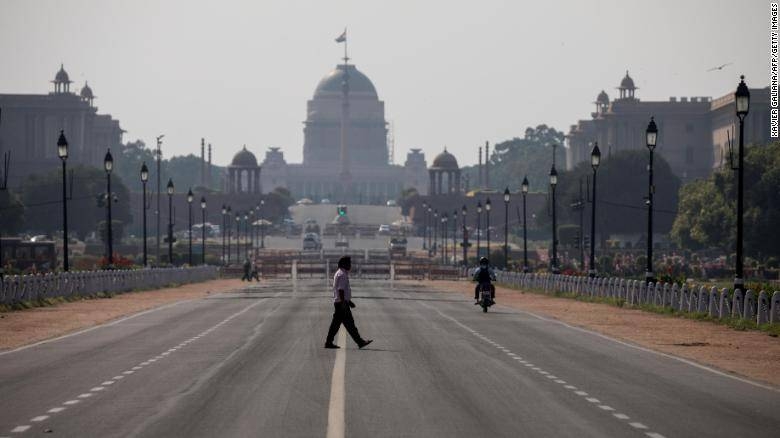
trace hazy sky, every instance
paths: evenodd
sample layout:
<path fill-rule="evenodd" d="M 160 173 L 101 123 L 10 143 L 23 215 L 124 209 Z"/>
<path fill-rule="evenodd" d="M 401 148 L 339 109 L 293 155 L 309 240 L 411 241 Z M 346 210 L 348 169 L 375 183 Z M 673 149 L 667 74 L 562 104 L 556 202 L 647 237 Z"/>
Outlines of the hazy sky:
<path fill-rule="evenodd" d="M 742 72 L 751 87 L 768 86 L 769 1 L 489 1 L 325 0 L 297 1 L 222 0 L 218 1 L 0 0 L 0 93 L 46 93 L 52 80 L 62 61 L 78 91 L 88 79 L 100 111 L 120 119 L 127 140 L 142 139 L 151 145 L 156 135 L 165 132 L 164 155 L 198 153 L 201 136 L 214 145 L 214 162 L 226 165 L 244 142 L 261 159 L 268 146 L 281 146 L 289 163 L 301 161 L 306 103 L 320 79 L 338 64 L 343 48 L 333 40 L 348 26 L 350 55 L 357 67 L 373 81 L 394 126 L 397 162 L 403 162 L 408 148 L 422 147 L 429 161 L 446 145 L 463 165 L 477 162 L 476 146 L 521 136 L 526 127 L 546 123 L 562 131 L 590 114 L 597 93 L 604 88 L 612 99 L 627 68 L 639 88 L 637 95 L 642 100 L 667 100 L 669 96 L 719 96 L 734 90 Z M 730 62 L 734 64 L 708 74 L 707 68 Z"/>

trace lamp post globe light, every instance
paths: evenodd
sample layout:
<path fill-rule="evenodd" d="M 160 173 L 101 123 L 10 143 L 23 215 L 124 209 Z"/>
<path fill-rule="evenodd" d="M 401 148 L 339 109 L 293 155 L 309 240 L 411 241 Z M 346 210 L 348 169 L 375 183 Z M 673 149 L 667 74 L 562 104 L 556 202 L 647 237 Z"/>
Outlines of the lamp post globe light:
<path fill-rule="evenodd" d="M 206 200 L 204 196 L 202 196 L 200 201 L 201 205 L 202 215 L 202 249 L 201 247 L 202 253 L 202 264 L 205 265 L 206 263 L 206 230 L 205 226 L 206 216 Z"/>
<path fill-rule="evenodd" d="M 744 121 L 749 111 L 750 101 L 750 93 L 748 88 L 744 81 L 744 74 L 740 78 L 740 82 L 734 95 L 736 108 L 736 113 L 739 119 L 740 128 L 739 133 L 738 176 L 737 221 L 736 262 L 735 271 L 734 289 L 744 290 L 743 261 L 743 223 L 744 201 Z"/>
<path fill-rule="evenodd" d="M 480 257 L 481 247 L 481 220 L 482 206 L 481 201 L 478 201 L 477 208 L 477 215 L 476 230 L 475 232 L 477 236 L 477 240 L 476 257 L 478 263 Z"/>
<path fill-rule="evenodd" d="M 506 186 L 503 196 L 505 207 L 505 231 L 504 254 L 504 269 L 508 268 L 508 209 L 510 201 L 510 190 Z"/>
<path fill-rule="evenodd" d="M 192 203 L 194 199 L 194 196 L 190 187 L 187 194 L 188 212 L 188 262 L 189 266 L 192 266 L 192 207 Z"/>
<path fill-rule="evenodd" d="M 109 266 L 113 266 L 113 245 L 112 222 L 112 210 L 111 206 L 113 198 L 112 199 L 111 182 L 111 173 L 113 169 L 113 159 L 109 148 L 104 158 L 104 167 L 107 177 L 107 190 L 106 194 L 107 214 L 107 252 L 108 250 L 107 258 Z"/>
<path fill-rule="evenodd" d="M 551 168 L 549 175 L 549 180 L 551 189 L 552 211 L 552 254 L 550 267 L 553 274 L 559 274 L 557 251 L 557 232 L 556 199 L 557 173 L 554 164 Z"/>
<path fill-rule="evenodd" d="M 63 271 L 69 271 L 68 250 L 68 233 L 67 210 L 67 176 L 66 162 L 68 157 L 68 143 L 63 131 L 61 129 L 57 144 L 58 156 L 61 160 L 62 164 L 62 190 L 63 212 Z"/>
<path fill-rule="evenodd" d="M 173 228 L 172 197 L 174 193 L 174 185 L 172 179 L 169 178 L 166 188 L 169 202 L 168 231 L 168 254 L 169 258 L 168 260 L 170 265 L 173 266 Z"/>
<path fill-rule="evenodd" d="M 492 204 L 490 198 L 487 198 L 485 205 L 486 217 L 486 247 L 487 257 L 490 258 L 490 212 L 492 208 Z"/>
<path fill-rule="evenodd" d="M 148 267 L 147 235 L 147 216 L 146 212 L 147 208 L 146 201 L 146 186 L 149 176 L 148 166 L 143 161 L 140 172 L 140 177 L 142 184 L 142 232 L 143 264 L 144 267 Z"/>
<path fill-rule="evenodd" d="M 468 243 L 468 236 L 466 224 L 467 208 L 465 204 L 461 207 L 462 223 L 462 236 L 463 258 L 463 263 L 464 267 L 467 267 L 468 261 L 467 257 Z"/>
<path fill-rule="evenodd" d="M 596 194 L 596 182 L 597 170 L 600 164 L 601 154 L 597 142 L 595 142 L 591 152 L 591 166 L 593 170 L 593 180 L 591 214 L 590 252 L 589 263 L 589 277 L 596 277 L 595 252 L 595 247 L 596 243 L 595 236 L 596 212 L 596 205 L 597 201 Z"/>
<path fill-rule="evenodd" d="M 653 156 L 654 150 L 657 144 L 658 130 L 653 116 L 651 119 L 646 130 L 646 145 L 649 151 L 649 160 L 648 169 L 649 177 L 648 194 L 646 202 L 648 207 L 647 252 L 647 257 L 645 283 L 655 283 L 653 269 L 653 264 L 652 260 L 653 254 L 653 214 L 654 192 L 655 190 L 653 182 Z"/>
<path fill-rule="evenodd" d="M 524 178 L 521 185 L 521 189 L 523 200 L 523 251 L 524 257 L 523 268 L 523 272 L 526 273 L 529 271 L 527 251 L 527 240 L 526 199 L 529 189 L 529 183 L 526 176 Z"/>

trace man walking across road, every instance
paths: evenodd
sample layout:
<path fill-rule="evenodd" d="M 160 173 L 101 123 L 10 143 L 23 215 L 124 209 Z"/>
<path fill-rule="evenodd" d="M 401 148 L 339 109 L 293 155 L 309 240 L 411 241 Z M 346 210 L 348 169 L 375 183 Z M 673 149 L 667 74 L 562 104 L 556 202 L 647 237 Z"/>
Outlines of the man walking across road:
<path fill-rule="evenodd" d="M 347 331 L 356 343 L 361 349 L 373 341 L 362 339 L 355 325 L 354 321 L 350 308 L 354 308 L 355 304 L 351 300 L 351 291 L 348 273 L 351 268 L 351 258 L 348 256 L 342 256 L 338 262 L 338 269 L 334 276 L 333 286 L 334 312 L 325 343 L 325 348 L 335 349 L 340 347 L 334 344 L 333 341 L 342 323 Z"/>

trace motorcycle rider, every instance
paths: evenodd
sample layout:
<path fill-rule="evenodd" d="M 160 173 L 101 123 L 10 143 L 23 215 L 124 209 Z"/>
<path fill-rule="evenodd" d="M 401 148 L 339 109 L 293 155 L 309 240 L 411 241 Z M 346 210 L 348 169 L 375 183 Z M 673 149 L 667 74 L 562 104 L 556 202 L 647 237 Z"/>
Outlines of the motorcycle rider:
<path fill-rule="evenodd" d="M 493 303 L 495 303 L 495 286 L 490 282 L 497 280 L 494 271 L 490 267 L 488 259 L 485 257 L 481 257 L 479 261 L 479 266 L 474 273 L 473 280 L 477 282 L 477 286 L 475 288 L 475 305 L 479 305 L 479 294 L 480 286 L 486 284 L 490 287 Z"/>

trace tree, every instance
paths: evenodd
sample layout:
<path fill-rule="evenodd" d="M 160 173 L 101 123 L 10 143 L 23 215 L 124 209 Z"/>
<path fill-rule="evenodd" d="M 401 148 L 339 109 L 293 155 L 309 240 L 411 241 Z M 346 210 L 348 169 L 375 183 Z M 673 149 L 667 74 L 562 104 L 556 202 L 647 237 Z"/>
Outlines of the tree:
<path fill-rule="evenodd" d="M 73 180 L 68 192 L 73 194 L 68 204 L 69 229 L 83 239 L 86 234 L 97 230 L 98 222 L 106 219 L 106 211 L 97 204 L 105 201 L 106 174 L 103 170 L 86 166 L 75 166 L 73 170 Z M 60 169 L 44 174 L 32 174 L 22 184 L 22 200 L 26 207 L 25 222 L 25 230 L 51 233 L 62 230 L 62 218 L 57 208 L 61 208 L 61 191 L 62 177 Z M 126 223 L 132 222 L 129 210 L 129 191 L 119 178 L 112 178 L 112 190 L 118 201 L 112 205 L 112 214 L 114 219 Z M 72 179 L 68 178 L 69 185 Z"/>
<path fill-rule="evenodd" d="M 2 190 L 0 193 L 0 228 L 4 237 L 18 233 L 24 222 L 24 208 L 20 196 L 16 193 L 9 190 Z"/>
<path fill-rule="evenodd" d="M 642 150 L 614 152 L 610 157 L 603 158 L 597 174 L 597 208 L 596 231 L 603 242 L 609 234 L 632 234 L 639 233 L 646 236 L 647 224 L 647 209 L 645 201 L 648 189 L 647 168 L 649 152 Z M 655 187 L 654 204 L 654 233 L 668 233 L 675 218 L 680 180 L 673 173 L 669 165 L 660 155 L 656 154 L 654 160 L 654 181 Z M 582 181 L 583 198 L 589 199 L 588 192 L 592 191 L 592 169 L 589 162 L 583 162 L 570 171 L 559 172 L 556 194 L 558 224 L 579 224 L 579 212 L 571 207 L 580 197 L 580 181 Z M 546 226 L 552 221 L 546 211 L 537 212 L 537 220 L 540 226 Z M 585 206 L 584 219 L 584 230 L 589 233 L 591 203 Z"/>
<path fill-rule="evenodd" d="M 419 196 L 417 189 L 413 187 L 403 189 L 396 203 L 401 207 L 401 214 L 405 216 L 409 216 L 411 207 L 415 204 Z"/>
<path fill-rule="evenodd" d="M 548 179 L 547 175 L 552 164 L 553 152 L 550 145 L 556 144 L 555 154 L 559 169 L 564 169 L 565 157 L 563 147 L 564 133 L 542 124 L 534 128 L 530 127 L 526 128 L 523 138 L 515 138 L 498 143 L 494 145 L 489 161 L 490 182 L 494 189 L 502 189 L 506 186 L 513 188 L 519 188 L 526 174 L 532 191 L 542 191 L 546 190 Z M 478 179 L 478 171 L 476 166 L 471 166 L 463 169 L 470 179 L 472 187 L 476 186 Z"/>
<path fill-rule="evenodd" d="M 681 190 L 679 212 L 675 220 L 672 235 L 677 244 L 686 249 L 714 248 L 730 254 L 735 248 L 736 230 L 736 173 L 727 168 L 714 172 L 708 179 L 688 184 Z M 768 145 L 746 147 L 745 163 L 744 234 L 745 255 L 759 259 L 780 256 L 780 235 L 777 231 L 780 223 L 780 142 L 775 142 Z"/>

